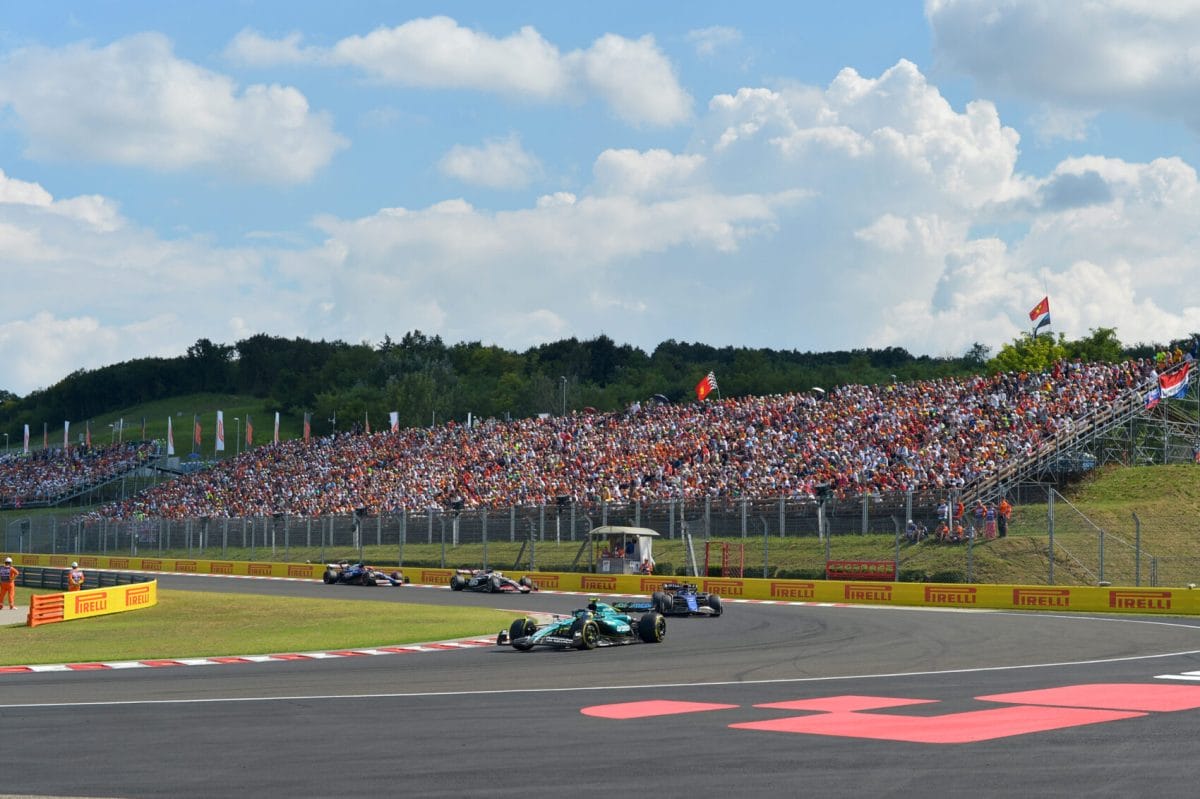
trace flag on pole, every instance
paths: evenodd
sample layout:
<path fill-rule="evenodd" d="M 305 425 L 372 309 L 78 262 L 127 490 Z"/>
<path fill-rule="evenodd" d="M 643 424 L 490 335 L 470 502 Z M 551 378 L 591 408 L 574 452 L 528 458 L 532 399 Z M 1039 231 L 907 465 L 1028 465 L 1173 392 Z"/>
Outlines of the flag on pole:
<path fill-rule="evenodd" d="M 714 372 L 710 371 L 695 387 L 696 396 L 698 401 L 702 401 L 712 392 L 718 390 L 718 386 Z"/>
<path fill-rule="evenodd" d="M 43 425 L 43 450 L 48 450 L 49 445 L 48 434 L 48 424 L 44 422 Z"/>
<path fill-rule="evenodd" d="M 246 419 L 246 423 L 245 444 L 247 449 L 252 448 L 253 440 L 253 427 L 250 414 L 247 414 Z"/>
<path fill-rule="evenodd" d="M 216 425 L 215 452 L 223 452 L 225 449 L 225 442 L 223 420 L 223 411 L 217 410 Z"/>
<path fill-rule="evenodd" d="M 198 416 L 194 414 L 193 435 L 193 450 L 198 451 L 202 443 L 202 428 Z"/>
<path fill-rule="evenodd" d="M 364 430 L 366 435 L 370 435 L 369 412 L 365 410 L 364 415 Z"/>
<path fill-rule="evenodd" d="M 275 412 L 274 423 L 273 443 L 279 444 L 280 416 L 280 412 Z"/>
<path fill-rule="evenodd" d="M 90 427 L 90 420 L 85 422 L 85 442 L 88 448 L 90 449 L 92 442 Z"/>
<path fill-rule="evenodd" d="M 145 441 L 147 437 L 147 428 L 146 417 L 142 417 L 141 440 Z"/>
<path fill-rule="evenodd" d="M 1044 297 L 1029 313 L 1030 321 L 1034 323 L 1033 333 L 1036 336 L 1038 330 L 1051 324 L 1049 303 L 1048 297 Z"/>
<path fill-rule="evenodd" d="M 173 437 L 172 418 L 168 415 L 167 438 L 167 455 L 171 456 L 175 455 L 174 441 Z"/>
<path fill-rule="evenodd" d="M 307 412 L 304 414 L 303 427 L 303 439 L 306 444 L 310 441 L 311 431 L 311 413 Z"/>
<path fill-rule="evenodd" d="M 67 419 L 64 423 L 63 446 L 64 451 L 69 449 L 69 427 L 70 423 Z"/>
<path fill-rule="evenodd" d="M 397 411 L 393 411 L 389 413 L 390 429 L 392 433 L 397 433 L 399 430 L 399 420 Z"/>
<path fill-rule="evenodd" d="M 30 439 L 30 428 L 28 424 L 24 424 L 23 454 L 29 455 Z"/>
<path fill-rule="evenodd" d="M 1171 373 L 1160 376 L 1159 381 L 1159 387 L 1163 399 L 1184 397 L 1187 389 L 1191 364 L 1186 362 L 1182 368 Z"/>

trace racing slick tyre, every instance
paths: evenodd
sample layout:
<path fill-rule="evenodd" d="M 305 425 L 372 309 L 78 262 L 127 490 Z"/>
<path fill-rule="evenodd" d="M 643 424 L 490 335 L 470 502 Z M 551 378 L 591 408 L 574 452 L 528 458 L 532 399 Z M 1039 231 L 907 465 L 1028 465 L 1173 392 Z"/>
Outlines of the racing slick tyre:
<path fill-rule="evenodd" d="M 652 604 L 655 611 L 662 614 L 666 614 L 674 602 L 668 595 L 661 591 L 652 592 Z"/>
<path fill-rule="evenodd" d="M 720 596 L 716 594 L 709 594 L 708 599 L 708 605 L 712 612 L 711 616 L 720 616 L 723 612 L 723 604 Z"/>
<path fill-rule="evenodd" d="M 332 584 L 337 582 L 337 576 L 335 572 L 327 569 L 324 573 L 323 578 L 323 582 L 326 584 Z"/>
<path fill-rule="evenodd" d="M 522 576 L 519 581 L 519 585 L 533 589 L 533 583 L 531 579 L 527 576 Z"/>
<path fill-rule="evenodd" d="M 525 640 L 537 630 L 536 624 L 531 619 L 523 618 L 513 622 L 509 629 L 509 639 L 513 647 L 520 651 L 527 651 L 533 648 L 533 644 Z"/>
<path fill-rule="evenodd" d="M 640 617 L 637 625 L 639 638 L 646 643 L 658 643 L 662 641 L 666 631 L 666 622 L 664 617 L 656 612 L 651 612 Z"/>
<path fill-rule="evenodd" d="M 455 574 L 450 577 L 449 587 L 453 591 L 461 591 L 465 587 L 466 581 L 461 575 Z"/>
<path fill-rule="evenodd" d="M 402 574 L 397 571 L 391 573 L 391 579 L 400 584 L 404 584 L 406 581 Z"/>
<path fill-rule="evenodd" d="M 588 620 L 581 620 L 580 633 L 579 649 L 584 650 L 591 650 L 598 647 L 600 634 L 599 626 L 594 620 Z"/>
<path fill-rule="evenodd" d="M 494 576 L 490 576 L 488 581 L 486 591 L 492 593 L 498 593 L 502 591 L 500 579 Z"/>

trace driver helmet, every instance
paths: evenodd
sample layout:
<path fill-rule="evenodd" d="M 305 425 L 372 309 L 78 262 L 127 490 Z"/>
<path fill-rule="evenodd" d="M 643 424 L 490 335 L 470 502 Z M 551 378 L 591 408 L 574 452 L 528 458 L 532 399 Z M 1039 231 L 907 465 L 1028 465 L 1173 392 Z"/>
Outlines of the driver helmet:
<path fill-rule="evenodd" d="M 71 564 L 71 568 L 78 568 L 78 563 L 76 562 L 72 562 Z"/>
<path fill-rule="evenodd" d="M 587 606 L 588 610 L 592 611 L 594 612 L 598 610 L 598 599 L 595 597 L 590 598 Z"/>

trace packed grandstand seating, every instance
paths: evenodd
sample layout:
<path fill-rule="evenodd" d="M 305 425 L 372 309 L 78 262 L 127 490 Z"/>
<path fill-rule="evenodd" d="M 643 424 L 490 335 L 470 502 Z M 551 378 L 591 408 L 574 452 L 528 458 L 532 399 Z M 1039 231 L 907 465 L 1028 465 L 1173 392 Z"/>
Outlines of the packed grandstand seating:
<path fill-rule="evenodd" d="M 882 385 L 847 385 L 823 393 L 809 392 L 680 403 L 636 403 L 625 411 L 478 423 L 469 429 L 456 424 L 363 435 L 344 433 L 304 442 L 297 439 L 259 447 L 203 471 L 185 475 L 93 512 L 93 517 L 140 518 L 244 517 L 282 513 L 300 516 L 461 508 L 498 508 L 572 502 L 808 498 L 824 485 L 841 497 L 870 492 L 949 490 L 966 484 L 1028 455 L 1090 414 L 1144 388 L 1156 377 L 1152 361 L 1111 364 L 1060 363 L 1044 374 L 1007 373 L 989 377 L 948 378 Z"/>
<path fill-rule="evenodd" d="M 0 456 L 0 506 L 17 507 L 50 503 L 95 486 L 142 466 L 157 450 L 154 442 L 130 442 L 93 447 L 79 446 L 68 448 L 31 449 L 27 454 L 23 449 Z"/>

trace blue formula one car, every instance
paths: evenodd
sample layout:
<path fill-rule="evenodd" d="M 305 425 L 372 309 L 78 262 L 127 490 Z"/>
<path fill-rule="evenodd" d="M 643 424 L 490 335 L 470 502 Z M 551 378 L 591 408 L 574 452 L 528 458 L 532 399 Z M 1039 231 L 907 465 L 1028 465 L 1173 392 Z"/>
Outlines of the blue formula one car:
<path fill-rule="evenodd" d="M 383 572 L 361 562 L 352 564 L 345 561 L 334 563 L 327 563 L 323 576 L 324 584 L 344 584 L 366 586 L 402 586 L 410 581 L 398 571 L 388 572 Z"/>
<path fill-rule="evenodd" d="M 699 590 L 695 583 L 665 583 L 660 590 L 653 593 L 649 602 L 637 602 L 619 601 L 614 603 L 614 607 L 620 612 L 639 612 L 654 611 L 666 616 L 704 616 L 717 617 L 723 615 L 723 605 L 721 597 L 717 594 Z"/>
<path fill-rule="evenodd" d="M 520 651 L 528 651 L 538 646 L 566 649 L 590 650 L 602 647 L 641 643 L 661 643 L 666 633 L 665 617 L 655 611 L 635 617 L 621 612 L 610 605 L 592 599 L 587 608 L 576 610 L 571 615 L 555 617 L 551 622 L 541 625 L 529 618 L 517 619 L 508 629 L 500 632 L 496 643 L 501 646 L 509 645 Z"/>

